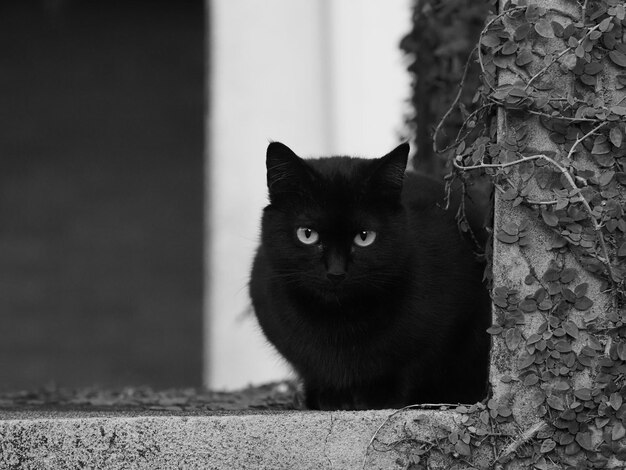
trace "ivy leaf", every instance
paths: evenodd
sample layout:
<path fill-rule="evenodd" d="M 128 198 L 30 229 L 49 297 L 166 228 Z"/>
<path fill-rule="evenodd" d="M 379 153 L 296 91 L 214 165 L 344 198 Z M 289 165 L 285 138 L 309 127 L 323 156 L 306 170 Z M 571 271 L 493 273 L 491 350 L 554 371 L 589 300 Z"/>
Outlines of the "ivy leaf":
<path fill-rule="evenodd" d="M 564 34 L 564 28 L 559 22 L 553 21 L 552 20 L 551 24 L 556 37 L 562 38 Z"/>
<path fill-rule="evenodd" d="M 577 298 L 580 298 L 586 295 L 588 288 L 588 283 L 581 283 L 583 284 L 579 284 L 574 290 L 574 294 L 575 293 Z"/>
<path fill-rule="evenodd" d="M 504 192 L 501 197 L 502 199 L 507 201 L 511 201 L 516 199 L 518 195 L 518 192 L 516 188 L 511 187 Z"/>
<path fill-rule="evenodd" d="M 537 302 L 533 299 L 524 299 L 519 305 L 519 309 L 521 310 L 525 313 L 532 313 L 536 311 L 537 309 Z"/>
<path fill-rule="evenodd" d="M 541 189 L 545 189 L 549 184 L 553 174 L 553 171 L 544 166 L 537 169 L 535 175 L 535 180 Z"/>
<path fill-rule="evenodd" d="M 608 17 L 609 18 L 605 18 L 599 25 L 598 29 L 602 32 L 606 32 L 609 28 L 610 25 L 612 21 L 612 18 Z"/>
<path fill-rule="evenodd" d="M 542 287 L 540 287 L 535 293 L 533 297 L 534 297 L 537 302 L 543 302 L 546 298 L 548 294 L 548 292 Z M 546 276 L 550 270 L 551 269 L 547 270 L 544 276 Z M 558 275 L 557 273 L 557 277 L 558 279 Z"/>
<path fill-rule="evenodd" d="M 560 274 L 560 282 L 566 284 L 572 282 L 575 278 L 577 273 L 575 269 L 571 268 L 565 268 Z"/>
<path fill-rule="evenodd" d="M 568 445 L 574 441 L 574 437 L 572 434 L 568 433 L 562 433 L 559 437 L 559 445 L 564 446 Z"/>
<path fill-rule="evenodd" d="M 501 326 L 497 325 L 493 325 L 485 331 L 491 335 L 499 335 L 503 330 L 503 328 Z"/>
<path fill-rule="evenodd" d="M 545 399 L 545 395 L 542 393 L 535 393 L 531 395 L 530 400 L 530 405 L 536 408 L 542 407 L 544 404 Z"/>
<path fill-rule="evenodd" d="M 562 326 L 566 333 L 570 336 L 575 339 L 578 339 L 579 335 L 579 330 L 576 324 L 572 321 L 566 321 Z"/>
<path fill-rule="evenodd" d="M 616 392 L 615 392 L 611 394 L 609 401 L 610 406 L 616 411 L 618 411 L 622 405 L 623 398 L 622 397 L 620 393 Z"/>
<path fill-rule="evenodd" d="M 565 198 L 557 197 L 557 203 L 555 207 L 555 210 L 559 210 L 564 209 L 569 205 L 569 199 Z"/>
<path fill-rule="evenodd" d="M 571 35 L 567 37 L 567 43 L 570 48 L 574 48 L 578 46 L 578 42 L 575 37 Z M 566 27 L 566 28 L 564 32 L 564 36 L 567 36 L 569 30 L 571 25 L 573 31 L 575 29 L 572 23 Z"/>
<path fill-rule="evenodd" d="M 470 446 L 461 440 L 458 440 L 454 446 L 456 452 L 461 455 L 468 457 L 471 456 L 471 450 Z"/>
<path fill-rule="evenodd" d="M 531 24 L 529 23 L 524 23 L 517 27 L 514 33 L 513 37 L 515 41 L 521 41 L 525 39 L 528 35 L 531 30 Z"/>
<path fill-rule="evenodd" d="M 586 356 L 579 355 L 577 358 L 578 362 L 583 365 L 583 366 L 588 368 L 592 367 L 592 362 L 590 357 Z"/>
<path fill-rule="evenodd" d="M 504 55 L 510 55 L 514 54 L 517 50 L 518 48 L 517 44 L 513 41 L 509 40 L 503 46 L 500 52 Z"/>
<path fill-rule="evenodd" d="M 575 303 L 576 301 L 576 296 L 572 290 L 567 288 L 563 288 L 565 289 L 562 289 L 561 293 L 566 301 L 570 303 Z"/>
<path fill-rule="evenodd" d="M 582 297 L 577 299 L 574 305 L 575 308 L 580 311 L 585 311 L 591 308 L 593 304 L 592 300 L 585 296 Z"/>
<path fill-rule="evenodd" d="M 496 306 L 503 308 L 507 308 L 508 306 L 508 304 L 507 299 L 496 295 L 495 297 L 494 295 L 493 301 Z M 500 333 L 495 333 L 498 334 Z"/>
<path fill-rule="evenodd" d="M 533 22 L 539 19 L 541 15 L 541 10 L 539 6 L 538 5 L 530 4 L 526 9 L 525 13 L 525 17 L 528 22 Z"/>
<path fill-rule="evenodd" d="M 524 98 L 528 97 L 528 94 L 524 89 L 520 88 L 515 88 L 515 87 L 510 90 L 509 91 L 508 95 L 515 98 Z"/>
<path fill-rule="evenodd" d="M 584 347 L 583 349 L 587 348 L 591 351 L 591 355 L 593 356 L 597 355 L 592 351 L 604 351 L 605 347 L 599 340 L 593 336 L 588 337 L 588 346 Z"/>
<path fill-rule="evenodd" d="M 612 181 L 615 174 L 616 173 L 612 171 L 608 171 L 606 172 L 601 174 L 598 178 L 598 182 L 599 186 L 606 186 Z"/>
<path fill-rule="evenodd" d="M 567 240 L 561 236 L 560 235 L 556 235 L 551 239 L 550 244 L 550 249 L 559 249 L 564 247 L 567 246 Z"/>
<path fill-rule="evenodd" d="M 546 399 L 547 404 L 552 408 L 559 411 L 564 411 L 565 409 L 565 405 L 563 400 L 559 397 L 552 395 Z"/>
<path fill-rule="evenodd" d="M 621 67 L 626 67 L 626 55 L 623 53 L 616 50 L 613 50 L 609 52 L 609 58 L 610 58 L 612 62 Z"/>
<path fill-rule="evenodd" d="M 519 228 L 517 224 L 513 222 L 509 222 L 504 224 L 503 223 L 502 230 L 509 235 L 514 236 L 520 235 L 519 234 Z"/>
<path fill-rule="evenodd" d="M 626 116 L 626 107 L 622 106 L 612 106 L 610 110 L 611 110 L 611 112 L 619 116 Z"/>
<path fill-rule="evenodd" d="M 489 48 L 494 48 L 500 45 L 500 41 L 496 34 L 489 34 L 482 37 L 481 42 L 483 45 Z"/>
<path fill-rule="evenodd" d="M 590 323 L 596 320 L 600 315 L 600 313 L 596 311 L 597 312 L 591 311 L 587 311 L 583 316 L 584 320 L 586 323 Z"/>
<path fill-rule="evenodd" d="M 556 442 L 551 439 L 547 439 L 542 442 L 540 449 L 541 454 L 542 453 L 547 453 L 551 451 L 556 447 Z"/>
<path fill-rule="evenodd" d="M 621 147 L 623 139 L 623 135 L 621 129 L 618 127 L 613 127 L 610 131 L 609 135 L 609 139 L 612 144 L 617 148 Z"/>
<path fill-rule="evenodd" d="M 606 141 L 595 141 L 591 153 L 594 154 L 599 155 L 606 154 L 610 153 L 611 149 L 609 143 Z"/>
<path fill-rule="evenodd" d="M 528 367 L 534 363 L 535 359 L 534 355 L 530 355 L 525 350 L 520 356 L 518 359 L 517 364 L 519 369 L 524 369 Z"/>
<path fill-rule="evenodd" d="M 589 36 L 589 38 L 593 41 L 594 41 L 602 37 L 602 33 L 596 30 L 597 31 L 592 31 Z"/>
<path fill-rule="evenodd" d="M 539 379 L 539 377 L 535 374 L 529 374 L 524 378 L 523 383 L 525 386 L 529 387 L 534 385 L 538 383 Z"/>
<path fill-rule="evenodd" d="M 550 22 L 546 19 L 542 17 L 535 25 L 535 31 L 541 36 L 545 38 L 550 39 L 555 38 L 554 31 Z"/>
<path fill-rule="evenodd" d="M 512 415 L 512 411 L 509 407 L 505 406 L 501 406 L 497 408 L 498 414 L 498 415 L 504 417 L 508 417 Z"/>
<path fill-rule="evenodd" d="M 567 382 L 563 381 L 559 381 L 554 384 L 554 390 L 561 391 L 561 392 L 569 390 L 570 386 Z"/>
<path fill-rule="evenodd" d="M 581 82 L 589 86 L 595 86 L 597 83 L 597 78 L 594 76 L 585 74 L 580 77 Z"/>
<path fill-rule="evenodd" d="M 547 225 L 551 227 L 555 227 L 558 226 L 559 219 L 558 218 L 555 214 L 544 209 L 541 212 L 542 217 L 544 221 Z"/>
<path fill-rule="evenodd" d="M 582 388 L 574 391 L 574 396 L 579 399 L 583 401 L 587 401 L 592 399 L 592 397 L 590 389 L 586 388 Z"/>
<path fill-rule="evenodd" d="M 625 257 L 626 255 L 626 242 L 623 242 L 620 246 L 618 250 L 617 255 L 620 257 Z"/>
<path fill-rule="evenodd" d="M 497 239 L 502 242 L 507 244 L 511 244 L 516 243 L 519 239 L 518 235 L 513 236 L 508 234 L 504 231 L 503 230 L 499 230 L 496 236 Z"/>
<path fill-rule="evenodd" d="M 526 49 L 521 51 L 517 54 L 517 56 L 515 62 L 517 66 L 523 67 L 533 62 L 534 58 L 533 54 L 528 50 Z"/>
<path fill-rule="evenodd" d="M 611 440 L 613 441 L 617 441 L 624 437 L 626 434 L 626 429 L 620 421 L 613 426 L 611 434 Z"/>
<path fill-rule="evenodd" d="M 586 64 L 584 67 L 584 73 L 588 75 L 595 75 L 599 73 L 603 70 L 603 65 L 599 62 L 593 62 Z"/>
<path fill-rule="evenodd" d="M 545 272 L 543 276 L 543 279 L 548 282 L 553 282 L 559 280 L 560 278 L 561 273 L 556 269 L 552 267 L 549 267 Z"/>
<path fill-rule="evenodd" d="M 522 338 L 520 330 L 517 328 L 512 328 L 507 330 L 505 334 L 505 341 L 507 346 L 510 351 L 514 351 L 518 348 Z"/>
<path fill-rule="evenodd" d="M 577 432 L 575 439 L 578 444 L 584 449 L 589 451 L 593 450 L 593 446 L 590 432 L 579 432 L 578 434 Z"/>
<path fill-rule="evenodd" d="M 555 349 L 560 352 L 562 353 L 566 353 L 572 351 L 572 347 L 569 341 L 563 340 L 559 341 L 555 344 Z"/>
<path fill-rule="evenodd" d="M 546 311 L 551 309 L 553 307 L 553 303 L 550 298 L 548 298 L 538 303 L 538 309 L 542 311 Z"/>

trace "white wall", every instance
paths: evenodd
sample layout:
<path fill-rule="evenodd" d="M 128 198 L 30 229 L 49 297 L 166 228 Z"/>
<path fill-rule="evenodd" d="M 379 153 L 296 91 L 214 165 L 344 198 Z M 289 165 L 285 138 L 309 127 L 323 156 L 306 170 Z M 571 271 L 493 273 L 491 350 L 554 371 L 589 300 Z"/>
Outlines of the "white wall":
<path fill-rule="evenodd" d="M 330 19 L 333 42 L 330 57 L 333 79 L 331 83 L 333 123 L 335 129 L 331 153 L 365 156 L 381 156 L 397 145 L 400 133 L 406 137 L 403 121 L 405 109 L 404 102 L 410 98 L 409 89 L 410 80 L 399 46 L 400 40 L 411 28 L 410 0 L 326 0 L 331 7 Z"/>
<path fill-rule="evenodd" d="M 262 207 L 267 203 L 265 181 L 265 150 L 269 140 L 281 140 L 302 156 L 339 154 L 381 156 L 397 144 L 409 82 L 398 46 L 399 40 L 410 28 L 410 0 L 208 0 L 210 13 L 210 86 L 207 157 L 207 224 L 205 330 L 205 384 L 214 388 L 234 388 L 286 377 L 288 369 L 281 359 L 264 340 L 252 315 L 246 315 L 250 305 L 247 293 L 248 273 L 257 241 Z"/>

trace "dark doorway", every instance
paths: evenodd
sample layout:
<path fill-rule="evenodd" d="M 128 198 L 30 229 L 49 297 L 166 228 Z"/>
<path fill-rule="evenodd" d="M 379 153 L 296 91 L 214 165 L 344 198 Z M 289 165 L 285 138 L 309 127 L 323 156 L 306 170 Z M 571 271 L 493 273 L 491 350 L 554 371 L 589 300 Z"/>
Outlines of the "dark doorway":
<path fill-rule="evenodd" d="M 201 381 L 202 333 L 202 280 L 204 57 L 204 13 L 202 0 L 161 1 L 11 0 L 0 5 L 0 283 L 0 389 L 32 388 L 52 382 L 65 387 L 143 385 L 158 387 L 199 385 Z"/>

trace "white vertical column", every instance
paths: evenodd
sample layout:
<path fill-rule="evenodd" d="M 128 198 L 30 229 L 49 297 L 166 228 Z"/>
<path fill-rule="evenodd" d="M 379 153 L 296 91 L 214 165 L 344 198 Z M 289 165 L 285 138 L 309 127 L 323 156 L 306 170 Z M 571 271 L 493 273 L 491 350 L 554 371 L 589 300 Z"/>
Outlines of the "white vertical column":
<path fill-rule="evenodd" d="M 381 156 L 397 145 L 400 134 L 404 134 L 404 114 L 410 110 L 406 102 L 410 97 L 410 77 L 406 69 L 404 57 L 399 45 L 401 38 L 411 30 L 411 0 L 327 0 L 330 8 L 329 21 L 333 41 L 330 67 L 333 72 L 331 95 L 333 118 L 336 127 L 333 153 L 364 156 Z"/>
<path fill-rule="evenodd" d="M 286 368 L 278 355 L 265 343 L 250 309 L 247 286 L 253 254 L 259 238 L 259 224 L 262 208 L 267 204 L 265 176 L 265 150 L 270 140 L 279 140 L 306 154 L 320 154 L 328 151 L 323 103 L 325 90 L 324 66 L 326 61 L 322 54 L 320 2 L 307 0 L 214 0 L 209 4 L 210 28 L 210 111 L 207 163 L 208 236 L 205 317 L 205 384 L 215 388 L 229 388 L 285 377 Z"/>

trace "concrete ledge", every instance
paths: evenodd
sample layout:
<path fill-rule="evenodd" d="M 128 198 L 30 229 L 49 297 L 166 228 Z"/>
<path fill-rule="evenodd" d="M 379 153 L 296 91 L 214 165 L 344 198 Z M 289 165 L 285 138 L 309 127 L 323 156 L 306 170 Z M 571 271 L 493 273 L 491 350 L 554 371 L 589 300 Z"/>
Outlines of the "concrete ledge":
<path fill-rule="evenodd" d="M 203 414 L 173 414 L 117 412 L 0 412 L 0 468 L 25 468 L 32 469 L 55 468 L 140 469 L 202 468 L 221 469 L 404 469 L 408 467 L 406 439 L 407 429 L 411 429 L 412 440 L 421 434 L 426 440 L 436 426 L 454 428 L 459 418 L 458 413 L 439 411 L 403 411 L 392 416 L 392 409 L 360 412 L 282 412 Z M 369 446 L 372 439 L 382 425 L 377 437 L 377 445 Z"/>

